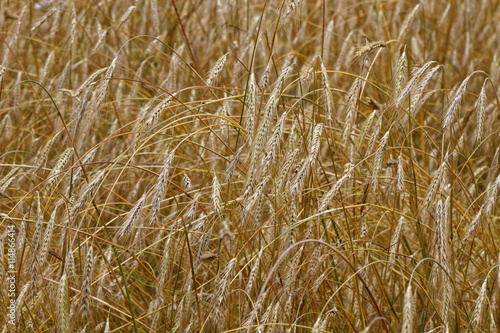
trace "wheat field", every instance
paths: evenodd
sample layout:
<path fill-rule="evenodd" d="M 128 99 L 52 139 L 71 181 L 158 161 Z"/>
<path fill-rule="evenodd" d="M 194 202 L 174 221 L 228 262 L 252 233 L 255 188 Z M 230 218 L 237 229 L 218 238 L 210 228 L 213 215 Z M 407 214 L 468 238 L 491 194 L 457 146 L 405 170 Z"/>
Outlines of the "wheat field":
<path fill-rule="evenodd" d="M 1 46 L 0 51 L 0 326 L 1 332 L 314 332 L 498 332 L 500 321 L 500 211 L 499 206 L 500 86 L 500 0 L 419 1 L 411 0 L 147 0 L 137 1 L 7 0 L 0 3 Z"/>

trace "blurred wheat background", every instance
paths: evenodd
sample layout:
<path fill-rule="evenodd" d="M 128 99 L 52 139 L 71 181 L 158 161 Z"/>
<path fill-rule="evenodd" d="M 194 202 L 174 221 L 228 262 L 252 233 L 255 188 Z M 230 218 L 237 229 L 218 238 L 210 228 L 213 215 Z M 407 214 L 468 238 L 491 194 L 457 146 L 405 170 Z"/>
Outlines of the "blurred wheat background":
<path fill-rule="evenodd" d="M 495 332 L 500 321 L 499 216 L 500 74 L 500 1 L 326 0 L 145 0 L 141 1 L 5 0 L 0 3 L 0 249 L 0 328 L 5 332 Z M 7 324 L 7 227 L 16 225 L 16 325 Z"/>

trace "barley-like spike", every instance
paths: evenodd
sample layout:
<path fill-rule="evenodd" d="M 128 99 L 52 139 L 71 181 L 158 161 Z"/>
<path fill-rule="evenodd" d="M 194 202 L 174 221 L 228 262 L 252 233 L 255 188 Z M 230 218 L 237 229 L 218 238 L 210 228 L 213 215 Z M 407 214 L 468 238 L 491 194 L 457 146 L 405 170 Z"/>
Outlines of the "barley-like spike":
<path fill-rule="evenodd" d="M 38 172 L 39 169 L 44 167 L 46 163 L 49 153 L 58 137 L 62 131 L 60 131 L 55 134 L 53 138 L 47 142 L 41 150 L 41 153 L 37 155 L 37 157 L 34 163 L 34 173 Z"/>
<path fill-rule="evenodd" d="M 31 282 L 28 282 L 22 287 L 19 293 L 15 303 L 15 309 L 16 317 L 19 318 L 20 310 L 22 310 L 24 303 L 25 297 L 30 286 L 31 286 Z"/>
<path fill-rule="evenodd" d="M 488 277 L 486 277 L 482 285 L 477 299 L 476 300 L 474 309 L 472 317 L 472 326 L 474 330 L 479 328 L 481 324 L 482 317 L 484 305 L 487 296 L 487 287 Z"/>
<path fill-rule="evenodd" d="M 281 190 L 285 184 L 286 179 L 288 176 L 289 172 L 297 157 L 300 151 L 300 149 L 299 148 L 295 148 L 287 157 L 283 164 L 276 184 L 277 184 L 277 190 Z"/>
<path fill-rule="evenodd" d="M 71 13 L 71 26 L 69 31 L 70 39 L 70 44 L 71 46 L 74 45 L 76 35 L 77 17 L 76 11 L 75 8 L 74 3 L 72 4 Z"/>
<path fill-rule="evenodd" d="M 282 305 L 278 302 L 276 302 L 276 303 L 273 310 L 272 315 L 266 324 L 270 324 L 277 323 L 278 321 L 278 317 L 279 311 Z M 270 328 L 269 333 L 274 333 L 276 328 L 276 325 L 271 325 Z"/>
<path fill-rule="evenodd" d="M 317 156 L 319 151 L 320 139 L 324 126 L 321 122 L 320 124 L 316 125 L 312 134 L 312 137 L 310 141 L 309 155 L 308 158 L 311 162 L 315 160 Z"/>
<path fill-rule="evenodd" d="M 221 190 L 221 186 L 219 182 L 215 173 L 214 171 L 214 175 L 212 183 L 212 192 L 211 199 L 212 207 L 214 211 L 219 216 L 222 212 L 222 207 Z"/>
<path fill-rule="evenodd" d="M 477 213 L 473 219 L 467 232 L 464 236 L 462 242 L 465 245 L 470 244 L 468 243 L 472 240 L 474 233 L 475 230 L 479 224 L 481 220 L 482 214 L 483 216 L 483 211 L 482 206 L 481 208 L 478 213 Z"/>
<path fill-rule="evenodd" d="M 259 88 L 264 91 L 265 90 L 269 87 L 270 80 L 269 79 L 271 71 L 271 61 L 269 61 L 263 73 L 259 84 Z"/>
<path fill-rule="evenodd" d="M 168 154 L 165 160 L 161 171 L 157 181 L 153 190 L 152 206 L 151 208 L 149 224 L 152 225 L 157 221 L 159 212 L 161 207 L 161 202 L 165 195 L 170 171 L 175 155 L 175 150 Z"/>
<path fill-rule="evenodd" d="M 99 33 L 99 38 L 97 42 L 94 46 L 90 53 L 90 55 L 93 55 L 97 53 L 102 45 L 106 42 L 105 41 L 107 34 L 110 29 L 109 28 L 105 30 L 100 34 Z"/>
<path fill-rule="evenodd" d="M 449 277 L 445 274 L 443 274 L 444 280 L 444 288 L 442 292 L 443 301 L 442 302 L 442 310 L 441 315 L 445 323 L 449 323 L 449 313 L 452 300 L 452 294 L 453 292 Z"/>
<path fill-rule="evenodd" d="M 302 71 L 300 79 L 301 80 L 301 84 L 306 88 L 309 86 L 314 78 L 314 67 L 311 65 L 307 66 L 303 66 L 305 67 Z"/>
<path fill-rule="evenodd" d="M 442 222 L 439 231 L 440 231 L 441 253 L 440 261 L 445 268 L 448 269 L 449 265 L 448 263 L 449 257 L 451 251 L 449 241 L 450 238 L 449 233 L 449 228 L 450 216 L 449 216 L 451 204 L 451 197 L 447 195 L 443 209 Z"/>
<path fill-rule="evenodd" d="M 373 166 L 371 185 L 374 191 L 376 191 L 378 187 L 378 179 L 381 169 L 382 169 L 383 159 L 384 154 L 387 148 L 387 143 L 390 131 L 391 130 L 388 130 L 381 139 L 379 145 L 379 146 L 375 154 L 374 161 L 374 168 Z"/>
<path fill-rule="evenodd" d="M 80 197 L 76 204 L 74 204 L 70 212 L 70 222 L 72 223 L 76 216 L 87 200 L 91 198 L 94 194 L 97 189 L 100 185 L 106 174 L 106 170 L 104 169 L 97 173 L 97 175 L 90 181 L 88 186 Z"/>
<path fill-rule="evenodd" d="M 69 332 L 69 320 L 68 307 L 69 303 L 68 290 L 68 283 L 67 278 L 65 274 L 63 274 L 59 282 L 58 308 L 59 312 L 58 311 L 59 318 L 58 316 L 58 321 L 60 332 L 65 333 Z"/>
<path fill-rule="evenodd" d="M 45 64 L 39 79 L 40 83 L 44 84 L 45 83 L 45 79 L 47 75 L 51 68 L 53 60 L 54 60 L 55 50 L 53 50 L 46 59 Z"/>
<path fill-rule="evenodd" d="M 251 211 L 254 207 L 256 203 L 260 203 L 262 197 L 264 193 L 265 187 L 270 177 L 268 174 L 257 186 L 255 192 L 249 200 L 245 208 L 247 212 Z"/>
<path fill-rule="evenodd" d="M 252 287 L 255 281 L 257 274 L 257 270 L 260 264 L 260 259 L 262 255 L 262 249 L 254 260 L 254 264 L 252 266 L 248 279 L 246 287 L 246 291 L 249 295 L 251 293 Z"/>
<path fill-rule="evenodd" d="M 336 62 L 335 69 L 340 70 L 343 66 L 346 60 L 347 56 L 350 52 L 351 47 L 351 43 L 350 40 L 353 35 L 355 32 L 355 30 L 351 30 L 343 42 Z"/>
<path fill-rule="evenodd" d="M 400 237 L 403 226 L 404 225 L 406 220 L 404 216 L 402 215 L 399 219 L 397 225 L 391 238 L 391 241 L 389 247 L 389 260 L 390 264 L 395 262 L 395 258 L 394 255 L 399 252 L 398 251 L 399 246 L 400 242 Z"/>
<path fill-rule="evenodd" d="M 355 54 L 356 59 L 357 58 L 360 58 L 364 56 L 366 54 L 378 48 L 385 48 L 387 45 L 388 44 L 384 41 L 375 41 L 377 42 L 372 42 L 365 45 L 359 48 Z"/>
<path fill-rule="evenodd" d="M 188 191 L 192 189 L 192 182 L 188 175 L 185 173 L 184 172 L 182 181 L 183 183 L 183 187 L 185 187 Z"/>
<path fill-rule="evenodd" d="M 303 161 L 300 168 L 297 173 L 291 185 L 290 189 L 290 193 L 292 196 L 298 194 L 302 187 L 304 181 L 309 171 L 312 161 L 308 158 L 306 157 Z"/>
<path fill-rule="evenodd" d="M 170 263 L 170 258 L 171 240 L 172 236 L 168 236 L 165 242 L 163 249 L 163 253 L 160 265 L 160 270 L 158 279 L 159 283 L 158 288 L 160 291 L 164 286 L 167 280 L 168 276 L 167 271 L 168 273 L 168 267 Z"/>
<path fill-rule="evenodd" d="M 274 161 L 275 156 L 279 143 L 282 133 L 284 125 L 284 121 L 288 113 L 287 109 L 281 116 L 278 121 L 274 128 L 273 133 L 266 146 L 267 153 L 265 159 L 262 164 L 266 167 L 268 167 L 270 163 Z"/>
<path fill-rule="evenodd" d="M 352 127 L 356 120 L 357 106 L 358 98 L 360 91 L 361 86 L 361 82 L 359 78 L 356 78 L 353 84 L 347 94 L 345 100 L 346 105 L 346 109 L 345 113 L 346 117 L 344 126 L 344 130 L 342 136 L 342 140 L 341 142 L 343 146 L 346 146 L 348 139 L 352 129 Z"/>
<path fill-rule="evenodd" d="M 250 165 L 252 166 L 252 170 L 258 167 L 258 162 L 260 158 L 267 133 L 278 104 L 281 93 L 281 89 L 283 85 L 286 78 L 290 72 L 292 68 L 290 67 L 286 68 L 277 80 L 277 82 L 264 109 L 264 114 L 259 125 L 256 135 L 254 143 Z M 250 178 L 254 176 L 254 172 L 249 172 L 249 179 L 247 179 L 247 186 L 252 185 L 254 180 Z"/>
<path fill-rule="evenodd" d="M 0 65 L 0 81 L 2 80 L 4 75 L 6 71 L 6 67 L 2 65 Z M 5 55 L 11 54 L 10 53 L 10 52 L 6 52 Z"/>
<path fill-rule="evenodd" d="M 207 85 L 210 86 L 215 83 L 215 81 L 217 77 L 222 70 L 226 61 L 227 55 L 227 53 L 222 56 L 222 57 L 218 59 L 210 71 L 209 70 L 208 76 L 206 82 Z"/>
<path fill-rule="evenodd" d="M 73 253 L 72 253 L 71 249 L 69 250 L 68 251 L 65 260 L 64 272 L 68 278 L 75 276 L 75 269 Z"/>
<path fill-rule="evenodd" d="M 245 123 L 245 127 L 247 135 L 247 141 L 251 147 L 253 139 L 255 133 L 256 109 L 256 87 L 255 76 L 253 72 L 252 72 L 249 79 L 248 88 L 247 103 L 247 107 L 246 111 L 247 113 L 247 117 Z"/>
<path fill-rule="evenodd" d="M 182 322 L 182 318 L 184 314 L 184 313 L 183 309 L 186 297 L 184 296 L 181 300 L 179 304 L 177 306 L 175 320 L 174 319 L 175 324 L 171 331 L 174 333 L 176 333 L 180 327 Z"/>
<path fill-rule="evenodd" d="M 324 91 L 326 100 L 326 113 L 325 115 L 326 123 L 331 125 L 332 123 L 332 115 L 334 112 L 334 104 L 333 97 L 328 80 L 327 71 L 322 61 L 321 63 L 321 68 L 322 74 L 321 72 L 322 82 L 322 87 Z"/>
<path fill-rule="evenodd" d="M 48 250 L 50 246 L 50 243 L 52 239 L 52 235 L 54 227 L 58 206 L 56 206 L 47 225 L 43 239 L 42 244 L 42 245 L 40 252 L 36 255 L 39 255 L 40 261 L 43 266 L 46 260 L 48 251 Z"/>
<path fill-rule="evenodd" d="M 410 79 L 401 91 L 396 97 L 394 103 L 397 107 L 402 105 L 402 103 L 415 87 L 419 81 L 420 79 L 429 68 L 437 62 L 434 61 L 429 61 L 422 66 L 414 69 L 412 72 L 411 78 Z"/>
<path fill-rule="evenodd" d="M 150 113 L 151 114 L 148 118 L 145 123 L 147 127 L 151 126 L 166 109 L 170 106 L 172 99 L 172 97 L 176 95 L 176 93 L 174 93 L 156 106 Z"/>
<path fill-rule="evenodd" d="M 477 116 L 477 125 L 475 131 L 476 135 L 476 142 L 480 142 L 482 137 L 484 124 L 484 116 L 485 108 L 487 100 L 486 95 L 486 88 L 487 80 L 489 79 L 485 79 L 476 104 Z"/>
<path fill-rule="evenodd" d="M 128 19 L 132 13 L 136 10 L 136 6 L 130 6 L 127 10 L 122 16 L 118 22 L 117 25 L 119 27 L 123 25 Z"/>
<path fill-rule="evenodd" d="M 330 48 L 332 36 L 334 35 L 334 21 L 330 20 L 326 28 L 325 33 L 324 43 L 323 52 L 323 60 L 328 64 L 331 51 L 330 53 Z"/>
<path fill-rule="evenodd" d="M 318 245 L 317 245 L 314 250 L 312 255 L 310 263 L 306 274 L 309 277 L 313 277 L 311 276 L 315 273 L 320 261 L 319 260 L 321 253 L 322 247 Z"/>
<path fill-rule="evenodd" d="M 498 192 L 498 188 L 500 184 L 500 174 L 496 179 L 496 180 L 490 183 L 486 191 L 486 197 L 485 201 L 478 212 L 473 219 L 467 232 L 463 239 L 463 244 L 466 245 L 470 242 L 474 234 L 475 230 L 481 221 L 482 216 L 489 216 L 494 205 Z"/>
<path fill-rule="evenodd" d="M 49 11 L 42 17 L 37 21 L 35 22 L 31 28 L 31 32 L 33 32 L 37 30 L 46 20 L 56 13 L 59 9 L 57 5 L 51 7 Z"/>
<path fill-rule="evenodd" d="M 295 242 L 296 228 L 296 224 L 298 220 L 297 215 L 296 206 L 294 200 L 292 199 L 289 205 L 289 209 L 288 211 L 289 215 L 288 219 L 290 228 L 289 233 L 289 245 L 293 245 Z"/>
<path fill-rule="evenodd" d="M 56 183 L 58 174 L 62 171 L 64 167 L 67 163 L 71 157 L 73 152 L 73 148 L 71 147 L 65 150 L 60 156 L 54 167 L 49 175 L 49 177 L 48 186 L 51 187 Z"/>
<path fill-rule="evenodd" d="M 319 208 L 319 212 L 321 213 L 325 211 L 327 207 L 328 204 L 346 180 L 352 177 L 353 169 L 353 165 L 351 164 L 347 164 L 345 168 L 345 172 L 343 176 L 339 179 L 336 182 L 323 198 L 321 201 Z"/>
<path fill-rule="evenodd" d="M 91 295 L 91 288 L 93 276 L 94 257 L 93 256 L 93 247 L 89 245 L 88 251 L 86 257 L 84 269 L 83 274 L 83 279 L 81 289 L 81 309 L 80 307 L 81 314 L 83 319 L 88 319 L 90 307 Z"/>
<path fill-rule="evenodd" d="M 398 96 L 401 92 L 405 83 L 407 78 L 407 74 L 408 64 L 406 52 L 406 47 L 405 47 L 399 58 L 395 68 L 393 76 L 394 90 L 394 96 Z"/>
<path fill-rule="evenodd" d="M 95 92 L 95 96 L 93 99 L 92 103 L 91 108 L 94 112 L 98 110 L 106 94 L 109 83 L 112 76 L 116 68 L 117 59 L 117 55 L 113 60 L 110 65 L 107 69 L 105 75 L 105 76 L 100 84 L 97 88 Z"/>
<path fill-rule="evenodd" d="M 401 152 L 398 158 L 397 163 L 396 186 L 396 189 L 398 193 L 402 194 L 404 191 L 405 174 L 404 173 L 404 160 L 402 156 L 402 152 Z"/>
<path fill-rule="evenodd" d="M 217 275 L 215 283 L 215 287 L 214 291 L 211 296 L 211 300 L 214 307 L 214 316 L 216 322 L 220 320 L 223 316 L 223 307 L 227 298 L 235 267 L 236 263 L 236 258 L 232 258 L 228 263 L 222 271 Z"/>
<path fill-rule="evenodd" d="M 445 129 L 449 127 L 452 123 L 454 119 L 455 115 L 457 111 L 460 106 L 462 99 L 465 94 L 467 84 L 470 79 L 472 75 L 472 74 L 467 77 L 467 78 L 463 80 L 461 84 L 457 90 L 455 95 L 447 110 L 446 111 L 443 124 L 443 128 Z"/>
<path fill-rule="evenodd" d="M 244 146 L 241 146 L 235 153 L 232 157 L 230 161 L 230 163 L 226 171 L 226 173 L 225 182 L 228 183 L 230 182 L 233 174 L 239 161 L 241 152 L 242 152 Z"/>
<path fill-rule="evenodd" d="M 125 220 L 120 228 L 117 232 L 116 239 L 123 239 L 139 222 L 141 218 L 141 214 L 144 204 L 146 197 L 144 194 L 136 203 L 129 213 L 127 215 Z"/>
<path fill-rule="evenodd" d="M 203 255 L 208 247 L 212 234 L 212 228 L 209 229 L 209 230 L 202 234 L 201 238 L 198 245 L 193 263 L 193 268 L 197 269 L 201 259 Z"/>
<path fill-rule="evenodd" d="M 402 25 L 398 39 L 401 42 L 403 42 L 406 36 L 411 28 L 412 24 L 418 13 L 418 11 L 420 7 L 420 3 L 418 3 L 406 18 Z"/>
<path fill-rule="evenodd" d="M 293 284 L 297 276 L 299 270 L 299 266 L 304 249 L 304 245 L 303 243 L 299 249 L 290 260 L 288 266 L 289 264 L 289 269 L 286 277 L 285 278 L 285 288 L 288 288 L 289 292 L 293 292 L 293 288 L 292 284 Z"/>
<path fill-rule="evenodd" d="M 19 170 L 20 170 L 20 167 L 14 167 L 5 177 L 0 180 L 0 195 L 1 195 L 5 194 L 10 184 L 13 182 L 17 175 Z"/>
<path fill-rule="evenodd" d="M 316 294 L 319 288 L 322 283 L 326 278 L 331 271 L 327 270 L 325 270 L 318 278 L 314 280 L 311 289 L 314 295 L 315 294 Z"/>
<path fill-rule="evenodd" d="M 370 129 L 374 119 L 377 115 L 379 111 L 380 110 L 374 110 L 368 117 L 364 123 L 361 129 L 361 131 L 356 141 L 355 146 L 358 150 L 360 149 L 361 145 L 362 145 L 368 131 Z"/>
<path fill-rule="evenodd" d="M 93 83 L 84 89 L 84 91 L 83 96 L 81 97 L 77 107 L 75 110 L 74 115 L 75 120 L 71 131 L 71 135 L 72 137 L 76 137 L 76 133 L 77 134 L 80 127 L 81 122 L 84 117 L 84 116 L 88 102 L 89 101 L 92 94 L 91 89 L 93 87 Z M 86 124 L 83 125 L 86 127 Z"/>
<path fill-rule="evenodd" d="M 421 207 L 421 212 L 426 212 L 429 206 L 433 200 L 437 191 L 439 184 L 440 184 L 443 173 L 446 166 L 446 159 L 440 166 L 438 169 L 429 186 Z"/>
<path fill-rule="evenodd" d="M 80 177 L 83 171 L 83 164 L 84 165 L 85 165 L 93 160 L 97 152 L 98 147 L 91 149 L 88 153 L 84 154 L 86 155 L 82 158 L 80 165 L 81 163 L 82 166 L 74 169 L 73 173 L 72 182 L 73 186 L 76 184 Z M 69 186 L 68 189 L 67 193 L 69 193 Z"/>
<path fill-rule="evenodd" d="M 260 319 L 260 321 L 262 325 L 257 326 L 256 331 L 258 333 L 263 333 L 265 329 L 266 326 L 263 324 L 269 323 L 271 319 L 273 311 L 273 305 L 271 302 L 270 304 Z"/>
<path fill-rule="evenodd" d="M 404 299 L 403 316 L 402 324 L 402 328 L 401 332 L 404 333 L 409 333 L 413 332 L 413 317 L 414 313 L 413 302 L 414 304 L 411 284 L 409 284 L 406 291 Z"/>

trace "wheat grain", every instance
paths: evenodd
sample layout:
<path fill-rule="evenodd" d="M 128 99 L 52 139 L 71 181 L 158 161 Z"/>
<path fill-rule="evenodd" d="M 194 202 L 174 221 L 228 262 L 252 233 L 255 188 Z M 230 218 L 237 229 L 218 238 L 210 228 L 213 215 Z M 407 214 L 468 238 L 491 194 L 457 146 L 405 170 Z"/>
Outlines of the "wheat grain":
<path fill-rule="evenodd" d="M 215 83 L 215 80 L 222 70 L 225 64 L 227 56 L 227 53 L 217 60 L 217 61 L 211 69 L 208 74 L 208 76 L 206 82 L 208 86 L 210 86 Z"/>
<path fill-rule="evenodd" d="M 123 239 L 133 229 L 140 223 L 141 219 L 141 215 L 145 200 L 146 200 L 146 196 L 144 194 L 136 203 L 132 209 L 130 210 L 121 226 L 118 230 L 116 234 L 116 239 Z"/>
<path fill-rule="evenodd" d="M 229 289 L 234 270 L 236 263 L 236 258 L 234 258 L 229 261 L 225 267 L 218 275 L 216 279 L 214 292 L 212 293 L 211 300 L 214 307 L 214 315 L 216 322 L 222 318 L 223 314 L 223 306 L 228 296 Z"/>
<path fill-rule="evenodd" d="M 376 191 L 378 187 L 378 179 L 380 172 L 382 168 L 384 154 L 387 148 L 387 142 L 389 137 L 390 131 L 391 130 L 388 130 L 381 139 L 374 158 L 372 177 L 371 181 L 371 185 L 374 191 Z"/>
<path fill-rule="evenodd" d="M 480 142 L 483 134 L 485 105 L 487 101 L 486 97 L 486 88 L 487 80 L 489 79 L 485 79 L 477 100 L 476 104 L 477 116 L 477 126 L 475 130 L 475 135 L 477 143 L 478 142 Z"/>
<path fill-rule="evenodd" d="M 331 189 L 325 195 L 321 201 L 320 205 L 318 210 L 320 213 L 325 211 L 327 207 L 328 204 L 347 179 L 351 178 L 352 176 L 353 171 L 353 167 L 350 163 L 345 166 L 345 171 L 343 176 L 339 179 L 337 181 Z"/>
<path fill-rule="evenodd" d="M 462 81 L 462 82 L 456 91 L 456 92 L 445 114 L 443 124 L 443 128 L 445 129 L 449 127 L 453 121 L 455 114 L 460 106 L 463 97 L 465 93 L 467 84 L 470 79 L 472 74 Z"/>
<path fill-rule="evenodd" d="M 355 54 L 355 57 L 359 58 L 362 57 L 368 53 L 378 48 L 385 48 L 387 45 L 388 44 L 384 41 L 375 41 L 377 42 L 372 42 L 368 43 L 357 50 Z"/>
<path fill-rule="evenodd" d="M 413 332 L 413 319 L 415 308 L 414 310 L 413 303 L 413 299 L 414 297 L 412 293 L 412 289 L 411 284 L 409 284 L 406 290 L 406 292 L 404 298 L 404 303 L 403 314 L 402 327 L 401 332 L 404 333 L 408 333 Z"/>
<path fill-rule="evenodd" d="M 259 88 L 263 91 L 267 89 L 269 87 L 270 79 L 269 79 L 271 71 L 271 62 L 269 61 L 262 75 L 261 79 L 259 83 Z"/>
<path fill-rule="evenodd" d="M 402 25 L 398 38 L 399 41 L 403 42 L 403 41 L 411 28 L 412 25 L 417 15 L 420 8 L 420 3 L 418 3 L 408 15 Z"/>
<path fill-rule="evenodd" d="M 214 211 L 219 216 L 222 212 L 222 207 L 221 190 L 221 186 L 219 182 L 215 173 L 214 171 L 214 173 L 212 183 L 212 192 L 211 199 L 212 207 Z"/>
<path fill-rule="evenodd" d="M 83 272 L 83 279 L 81 289 L 81 307 L 80 309 L 82 318 L 88 319 L 90 309 L 91 293 L 91 288 L 93 276 L 93 269 L 94 263 L 93 250 L 92 246 L 89 246 L 85 260 L 85 264 Z"/>
<path fill-rule="evenodd" d="M 69 304 L 68 289 L 68 283 L 67 278 L 65 274 L 63 274 L 59 282 L 59 288 L 58 292 L 59 292 L 58 298 L 59 306 L 59 312 L 58 323 L 60 328 L 60 332 L 64 333 L 69 332 L 69 319 L 68 308 Z"/>
<path fill-rule="evenodd" d="M 71 147 L 65 150 L 60 156 L 57 161 L 54 167 L 49 175 L 49 180 L 47 184 L 50 188 L 51 187 L 57 182 L 57 178 L 58 174 L 62 171 L 64 167 L 67 163 L 71 157 L 73 153 L 73 148 Z"/>
<path fill-rule="evenodd" d="M 136 6 L 130 6 L 127 10 L 122 16 L 119 20 L 117 24 L 118 27 L 122 26 L 129 18 L 132 13 L 136 10 Z"/>
<path fill-rule="evenodd" d="M 347 94 L 345 100 L 346 105 L 344 130 L 342 136 L 342 145 L 346 146 L 348 138 L 351 132 L 354 123 L 356 118 L 357 108 L 358 94 L 359 96 L 361 86 L 361 82 L 359 78 L 356 78 L 353 84 Z"/>
<path fill-rule="evenodd" d="M 160 210 L 161 206 L 161 202 L 165 195 L 167 183 L 169 179 L 169 175 L 175 155 L 175 150 L 167 155 L 163 164 L 162 169 L 153 190 L 153 195 L 150 214 L 149 224 L 151 225 L 155 223 L 158 219 L 158 214 Z"/>
<path fill-rule="evenodd" d="M 487 287 L 488 277 L 486 277 L 482 284 L 478 297 L 476 300 L 472 317 L 472 325 L 473 329 L 475 329 L 479 327 L 481 323 L 483 311 L 484 304 L 486 299 Z"/>

